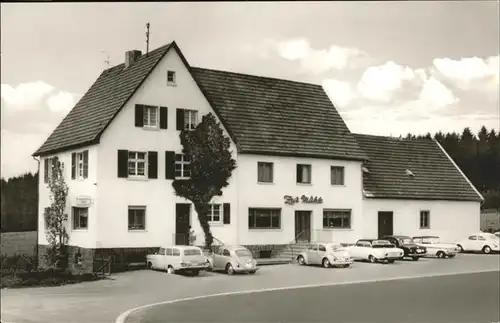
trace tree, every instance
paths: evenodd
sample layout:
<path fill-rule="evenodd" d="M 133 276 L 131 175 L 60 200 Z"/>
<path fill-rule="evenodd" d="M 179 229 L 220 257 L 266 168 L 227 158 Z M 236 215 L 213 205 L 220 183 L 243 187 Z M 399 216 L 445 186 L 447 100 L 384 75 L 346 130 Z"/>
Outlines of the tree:
<path fill-rule="evenodd" d="M 228 181 L 231 176 L 232 172 L 236 167 L 236 162 L 232 157 L 232 153 L 230 150 L 230 139 L 225 136 L 220 124 L 211 112 L 207 115 L 203 116 L 201 123 L 198 124 L 194 130 L 183 130 L 180 134 L 180 140 L 183 147 L 183 153 L 191 157 L 191 175 L 189 179 L 184 179 L 174 180 L 172 184 L 177 196 L 184 197 L 192 202 L 197 213 L 200 224 L 204 232 L 205 238 L 205 247 L 210 248 L 213 242 L 213 238 L 207 216 L 209 209 L 209 204 L 213 197 L 222 195 L 222 189 L 228 186 Z"/>
<path fill-rule="evenodd" d="M 66 228 L 68 215 L 65 213 L 67 196 L 69 190 L 64 178 L 64 165 L 56 159 L 52 169 L 52 175 L 48 181 L 48 187 L 50 191 L 50 195 L 51 205 L 45 209 L 44 215 L 45 223 L 45 229 L 47 240 L 49 244 L 49 248 L 46 257 L 49 266 L 61 269 L 66 269 L 68 261 L 67 247 L 69 240 L 69 236 Z"/>

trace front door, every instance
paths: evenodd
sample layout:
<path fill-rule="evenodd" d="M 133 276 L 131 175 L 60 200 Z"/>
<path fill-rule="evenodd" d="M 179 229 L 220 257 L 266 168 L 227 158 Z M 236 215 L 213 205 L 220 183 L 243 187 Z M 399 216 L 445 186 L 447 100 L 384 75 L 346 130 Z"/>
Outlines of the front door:
<path fill-rule="evenodd" d="M 176 220 L 175 243 L 177 245 L 189 245 L 190 216 L 191 204 L 178 203 L 176 206 Z"/>
<path fill-rule="evenodd" d="M 295 236 L 296 242 L 310 242 L 311 234 L 311 211 L 295 211 Z"/>
<path fill-rule="evenodd" d="M 389 212 L 385 211 L 383 211 L 378 212 L 378 238 L 380 238 L 384 236 L 393 235 L 393 212 L 391 211 Z"/>

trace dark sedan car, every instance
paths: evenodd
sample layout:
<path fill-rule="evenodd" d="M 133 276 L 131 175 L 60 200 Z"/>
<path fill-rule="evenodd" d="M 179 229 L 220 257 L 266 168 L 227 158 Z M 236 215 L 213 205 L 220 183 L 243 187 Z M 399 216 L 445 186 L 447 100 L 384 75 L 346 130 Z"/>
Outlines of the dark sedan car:
<path fill-rule="evenodd" d="M 385 236 L 380 239 L 391 241 L 390 242 L 405 252 L 403 258 L 407 257 L 412 259 L 416 261 L 420 259 L 421 257 L 425 256 L 427 251 L 425 247 L 419 246 L 414 243 L 412 238 L 408 236 L 392 235 L 394 236 Z"/>

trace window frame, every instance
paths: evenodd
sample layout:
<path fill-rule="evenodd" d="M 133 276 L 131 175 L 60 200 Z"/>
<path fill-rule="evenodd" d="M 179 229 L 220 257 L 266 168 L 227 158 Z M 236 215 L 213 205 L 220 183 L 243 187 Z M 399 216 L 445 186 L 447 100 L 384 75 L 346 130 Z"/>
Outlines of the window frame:
<path fill-rule="evenodd" d="M 148 152 L 146 151 L 128 151 L 127 154 L 127 172 L 128 178 L 142 178 L 147 179 L 148 177 Z M 138 174 L 138 169 L 139 169 L 138 165 L 140 162 L 144 162 L 144 172 L 143 176 Z M 135 174 L 131 174 L 130 171 L 130 162 L 134 162 L 135 166 L 134 171 L 135 169 Z M 143 153 L 144 155 L 144 159 L 140 159 L 139 160 L 138 155 Z M 135 158 L 130 158 L 130 154 L 135 154 Z"/>
<path fill-rule="evenodd" d="M 308 184 L 312 184 L 312 165 L 310 164 L 297 164 L 296 171 L 297 171 L 296 178 L 296 183 L 299 184 L 303 184 L 307 185 Z M 308 169 L 309 178 L 308 180 L 310 181 L 303 181 L 304 173 L 303 169 L 305 168 Z M 302 181 L 299 181 L 299 168 L 301 169 L 300 172 L 300 174 L 302 178 L 300 180 Z"/>
<path fill-rule="evenodd" d="M 350 209 L 323 209 L 322 222 L 323 220 L 323 229 L 330 230 L 352 230 L 353 227 L 352 222 L 352 210 Z M 327 219 L 331 218 L 335 219 L 335 213 L 340 213 L 341 215 L 340 220 L 341 218 L 341 225 L 340 227 L 332 226 L 329 225 L 325 226 L 325 217 Z M 349 226 L 347 227 L 344 226 L 344 216 L 346 212 L 349 218 Z M 327 213 L 333 213 L 328 215 L 327 214 Z M 327 223 L 329 223 L 328 219 Z"/>
<path fill-rule="evenodd" d="M 88 230 L 88 226 L 89 208 L 87 207 L 77 207 L 73 206 L 71 209 L 72 213 L 72 230 L 75 231 L 86 231 Z M 82 216 L 87 218 L 86 222 L 86 226 L 81 226 L 81 220 Z M 82 215 L 80 212 L 83 210 L 87 211 L 86 212 L 86 215 Z M 78 211 L 78 216 L 77 214 Z"/>
<path fill-rule="evenodd" d="M 223 209 L 222 204 L 218 203 L 211 203 L 210 205 L 209 203 L 210 210 L 208 215 L 207 213 L 208 221 L 211 224 L 218 224 L 222 223 L 223 213 Z M 218 213 L 219 220 L 213 220 L 214 216 L 214 211 L 217 206 L 219 208 Z"/>
<path fill-rule="evenodd" d="M 259 162 L 261 161 L 257 162 L 257 182 L 259 183 L 270 184 L 274 183 L 274 163 L 272 162 Z M 264 178 L 261 178 L 260 174 L 264 175 L 263 171 L 261 174 L 260 167 L 270 166 L 270 180 L 268 181 L 264 180 Z"/>
<path fill-rule="evenodd" d="M 330 180 L 331 186 L 345 186 L 345 167 L 343 166 L 335 166 L 331 165 L 330 168 Z M 341 170 L 341 183 L 336 182 L 337 179 L 339 179 L 335 177 L 335 182 L 334 179 L 334 175 L 333 177 L 334 171 L 335 170 Z"/>
<path fill-rule="evenodd" d="M 188 170 L 190 175 L 186 176 L 185 172 L 186 172 L 185 166 L 187 165 L 191 166 L 191 157 L 185 154 L 177 154 L 176 152 L 175 156 L 174 175 L 175 179 L 187 179 L 191 178 L 191 170 L 190 166 Z M 180 176 L 177 175 L 178 171 L 177 166 L 180 165 Z M 184 159 L 189 158 L 188 162 Z M 178 156 L 180 156 L 180 160 L 178 160 Z"/>
<path fill-rule="evenodd" d="M 183 122 L 183 126 L 184 130 L 194 130 L 198 124 L 198 111 L 196 110 L 184 109 L 183 114 L 183 118 L 184 118 Z M 192 119 L 192 117 L 193 119 L 193 114 L 195 118 L 194 123 Z"/>
<path fill-rule="evenodd" d="M 248 230 L 282 230 L 282 208 L 275 208 L 269 207 L 271 208 L 261 207 L 249 207 L 248 210 Z M 269 221 L 270 225 L 267 227 L 257 227 L 257 217 L 255 213 L 256 211 L 264 212 L 269 210 L 269 217 L 270 217 Z M 273 226 L 273 218 L 278 217 L 278 226 Z M 253 215 L 253 226 L 250 222 Z M 277 217 L 275 213 L 274 216 L 272 212 L 277 212 Z"/>
<path fill-rule="evenodd" d="M 167 75 L 166 77 L 167 81 L 167 85 L 172 86 L 176 85 L 176 72 L 173 70 L 167 70 Z M 172 75 L 172 80 L 169 79 L 169 76 Z"/>
<path fill-rule="evenodd" d="M 430 229 L 431 225 L 430 224 L 430 210 L 420 210 L 419 221 L 419 228 L 422 229 Z"/>
<path fill-rule="evenodd" d="M 146 219 L 147 215 L 146 210 L 146 206 L 133 205 L 129 205 L 131 206 L 128 206 L 127 219 L 127 223 L 128 231 L 131 232 L 142 231 L 146 231 L 147 220 Z M 130 219 L 130 211 L 143 211 L 143 223 L 142 228 L 138 227 L 131 226 Z M 138 215 L 134 214 L 134 224 L 137 223 L 136 216 Z"/>
<path fill-rule="evenodd" d="M 159 110 L 160 110 L 158 106 L 143 105 L 143 128 L 150 129 L 159 129 L 159 118 L 160 118 L 159 114 Z M 148 112 L 152 110 L 154 110 L 155 118 L 155 123 L 153 124 L 150 123 L 151 117 L 154 114 Z"/>

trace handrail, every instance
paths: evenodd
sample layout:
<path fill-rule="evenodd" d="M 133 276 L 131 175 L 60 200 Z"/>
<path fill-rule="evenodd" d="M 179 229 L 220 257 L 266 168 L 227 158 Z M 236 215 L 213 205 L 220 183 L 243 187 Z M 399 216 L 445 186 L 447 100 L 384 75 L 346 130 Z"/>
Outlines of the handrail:
<path fill-rule="evenodd" d="M 294 258 L 294 250 L 292 246 L 293 244 L 297 242 L 297 240 L 300 236 L 306 232 L 306 231 L 304 228 L 303 230 L 298 233 L 300 234 L 297 234 L 294 238 L 288 245 L 291 251 L 292 255 L 292 261 Z"/>
<path fill-rule="evenodd" d="M 102 275 L 105 276 L 105 267 L 108 266 L 108 275 L 109 275 L 111 271 L 110 264 L 111 260 L 111 256 L 108 256 L 107 260 L 105 262 L 102 258 L 103 263 L 95 272 L 95 273 L 99 273 L 102 269 Z"/>

